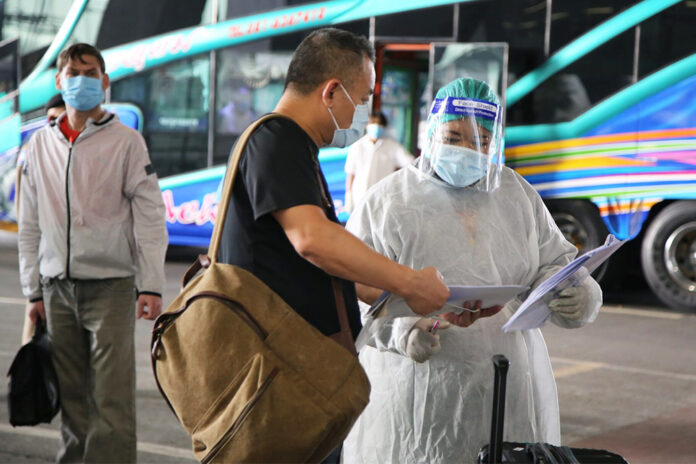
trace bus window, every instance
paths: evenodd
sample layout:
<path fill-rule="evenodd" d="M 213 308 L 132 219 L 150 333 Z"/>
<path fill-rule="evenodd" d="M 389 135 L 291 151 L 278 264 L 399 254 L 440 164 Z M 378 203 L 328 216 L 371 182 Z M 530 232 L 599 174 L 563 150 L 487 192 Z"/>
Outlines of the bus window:
<path fill-rule="evenodd" d="M 32 62 L 32 67 L 51 43 L 73 1 L 69 0 L 57 0 L 49 2 L 28 2 L 24 0 L 6 0 L 0 3 L 2 25 L 1 23 L 2 40 L 13 37 L 20 37 L 20 55 L 27 55 L 31 53 L 37 55 Z M 24 69 L 30 70 L 30 66 L 25 64 Z"/>
<path fill-rule="evenodd" d="M 143 134 L 148 145 L 151 159 L 159 177 L 162 177 L 207 167 L 208 102 L 209 82 L 209 58 L 207 54 L 176 62 L 120 80 L 112 82 L 111 101 L 133 103 L 140 107 L 144 116 Z"/>
<path fill-rule="evenodd" d="M 632 83 L 634 31 L 630 29 L 604 44 L 572 64 L 562 71 L 543 82 L 532 92 L 513 105 L 510 111 L 512 113 L 518 104 L 532 109 L 524 113 L 526 119 L 520 120 L 518 112 L 512 123 L 537 124 L 563 122 L 572 120 L 585 112 L 597 103 Z"/>
<path fill-rule="evenodd" d="M 386 15 L 375 17 L 374 35 L 379 39 L 393 38 L 397 40 L 406 36 L 413 38 L 434 40 L 453 39 L 455 35 L 453 18 L 455 9 L 453 5 L 445 5 Z M 408 31 L 405 30 L 404 25 L 408 25 Z"/>
<path fill-rule="evenodd" d="M 640 26 L 639 68 L 638 75 L 639 79 L 689 55 L 693 54 L 696 47 L 696 5 L 693 1 L 678 4 L 666 9 L 659 14 L 644 21 Z"/>
<path fill-rule="evenodd" d="M 106 8 L 104 15 L 108 20 L 101 23 L 92 21 L 88 22 L 96 32 L 98 24 L 99 35 L 94 34 L 94 38 L 89 43 L 96 43 L 97 48 L 104 49 L 167 32 L 209 22 L 212 15 L 203 13 L 206 3 L 211 4 L 216 2 L 209 0 L 144 1 L 140 0 L 102 0 L 97 2 L 90 0 L 88 11 L 95 7 L 95 3 L 103 4 Z"/>
<path fill-rule="evenodd" d="M 221 50 L 217 56 L 216 97 L 216 119 L 214 165 L 226 162 L 233 144 L 236 139 L 248 125 L 262 115 L 272 111 L 282 94 L 286 72 L 292 55 L 288 52 L 274 52 L 260 49 L 258 45 L 255 51 L 248 51 L 241 47 Z"/>
<path fill-rule="evenodd" d="M 546 2 L 535 0 L 519 0 L 511 2 L 507 0 L 494 0 L 487 2 L 460 3 L 460 14 L 458 42 L 506 42 L 509 46 L 509 57 L 508 86 L 521 77 L 532 71 L 544 61 L 546 52 L 545 45 Z M 534 109 L 532 99 L 523 99 L 506 110 L 506 119 L 508 124 L 532 122 Z"/>
<path fill-rule="evenodd" d="M 34 2 L 23 0 L 6 0 L 0 3 L 0 29 L 3 39 L 14 37 L 20 37 L 20 42 L 22 61 L 22 68 L 25 73 L 24 77 L 32 70 L 54 39 L 62 23 L 73 4 L 78 2 L 74 0 L 53 0 L 46 2 Z M 105 10 L 109 0 L 92 0 L 86 8 L 70 37 L 70 43 L 81 42 L 96 43 Z"/>
<path fill-rule="evenodd" d="M 554 53 L 581 35 L 629 7 L 634 3 L 623 0 L 604 0 L 600 2 L 593 0 L 553 0 L 552 4 L 551 19 L 550 54 Z M 632 47 L 627 56 L 632 57 Z"/>
<path fill-rule="evenodd" d="M 455 79 L 461 77 L 470 77 L 487 82 L 498 95 L 503 96 L 506 88 L 507 50 L 507 44 L 500 43 L 496 44 L 460 43 L 456 44 L 433 44 L 433 92 Z"/>

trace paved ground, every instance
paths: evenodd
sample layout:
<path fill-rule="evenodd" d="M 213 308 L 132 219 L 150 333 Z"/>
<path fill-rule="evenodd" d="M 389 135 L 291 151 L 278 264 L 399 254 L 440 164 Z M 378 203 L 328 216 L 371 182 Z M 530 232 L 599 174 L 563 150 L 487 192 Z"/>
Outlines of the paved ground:
<path fill-rule="evenodd" d="M 563 444 L 610 449 L 623 455 L 632 463 L 696 463 L 696 315 L 675 313 L 660 306 L 647 290 L 635 289 L 628 292 L 606 295 L 606 303 L 596 323 L 580 330 L 568 331 L 551 326 L 544 329 L 557 380 L 561 411 Z M 155 386 L 149 363 L 148 348 L 151 323 L 139 321 L 136 330 L 137 358 L 138 457 L 140 462 L 172 463 L 194 461 L 187 437 L 165 404 Z M 0 232 L 0 371 L 6 372 L 19 344 L 24 305 L 19 286 L 14 236 Z M 0 463 L 43 463 L 52 461 L 57 445 L 57 418 L 48 426 L 12 428 L 7 422 L 6 393 L 4 387 L 0 392 Z M 168 303 L 176 295 L 188 258 L 174 251 L 167 263 L 168 284 L 165 299 Z"/>
<path fill-rule="evenodd" d="M 622 455 L 631 463 L 696 463 L 696 346 L 693 341 L 696 330 L 696 316 L 652 310 L 605 306 L 596 323 L 581 330 L 571 332 L 552 327 L 544 330 L 551 355 L 559 392 L 563 442 L 574 446 L 610 449 Z"/>

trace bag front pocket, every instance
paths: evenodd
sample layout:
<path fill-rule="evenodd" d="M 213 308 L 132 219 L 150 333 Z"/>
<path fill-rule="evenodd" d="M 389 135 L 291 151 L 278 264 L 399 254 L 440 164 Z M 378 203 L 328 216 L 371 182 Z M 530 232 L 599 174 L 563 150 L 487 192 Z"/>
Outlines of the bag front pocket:
<path fill-rule="evenodd" d="M 329 429 L 330 418 L 321 406 L 316 404 L 299 389 L 293 377 L 272 354 L 256 353 L 204 414 L 192 432 L 194 454 L 202 463 L 217 462 L 305 462 L 322 442 Z"/>

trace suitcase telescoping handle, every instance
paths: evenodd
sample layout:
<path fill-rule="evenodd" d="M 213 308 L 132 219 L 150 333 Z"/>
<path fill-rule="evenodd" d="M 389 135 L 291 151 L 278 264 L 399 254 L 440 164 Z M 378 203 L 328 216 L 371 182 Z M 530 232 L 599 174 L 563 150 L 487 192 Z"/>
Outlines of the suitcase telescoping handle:
<path fill-rule="evenodd" d="M 506 378 L 509 366 L 509 360 L 503 355 L 499 354 L 494 356 L 493 355 L 494 372 L 495 370 L 493 405 L 492 411 L 491 436 L 489 447 L 488 460 L 489 464 L 498 464 L 502 462 L 503 437 L 506 385 Z"/>

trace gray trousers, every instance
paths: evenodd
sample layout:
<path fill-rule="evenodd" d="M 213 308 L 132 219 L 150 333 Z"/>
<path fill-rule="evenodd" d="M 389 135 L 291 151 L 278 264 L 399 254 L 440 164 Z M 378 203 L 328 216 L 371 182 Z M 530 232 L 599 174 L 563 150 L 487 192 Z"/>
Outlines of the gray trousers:
<path fill-rule="evenodd" d="M 133 277 L 97 280 L 42 279 L 43 296 L 53 360 L 59 381 L 61 412 L 61 448 L 57 457 L 57 462 L 136 462 L 135 379 L 134 327 L 135 323 L 135 290 Z"/>

